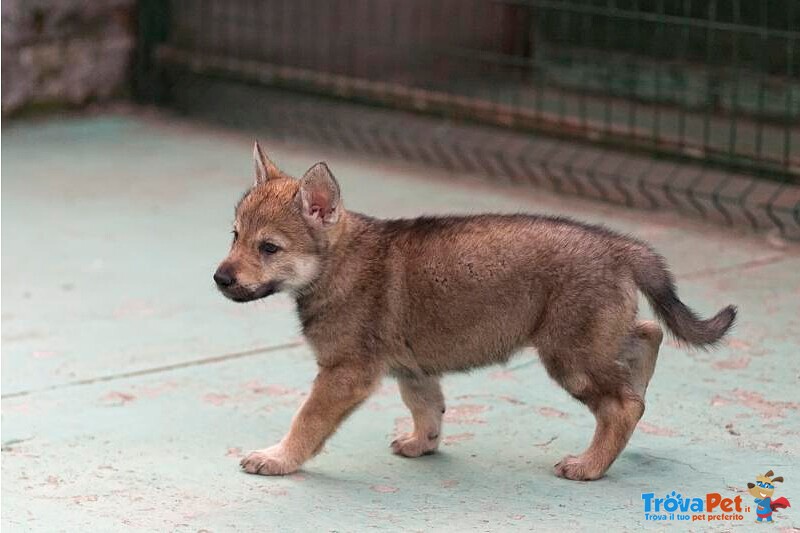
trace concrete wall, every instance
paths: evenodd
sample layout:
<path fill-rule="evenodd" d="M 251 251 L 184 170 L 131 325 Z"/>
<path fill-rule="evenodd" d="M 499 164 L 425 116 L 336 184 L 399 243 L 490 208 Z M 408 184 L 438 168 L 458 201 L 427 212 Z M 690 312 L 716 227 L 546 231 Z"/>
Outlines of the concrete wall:
<path fill-rule="evenodd" d="M 93 101 L 102 101 L 124 93 L 127 89 L 135 41 L 135 0 L 2 0 L 2 114 L 6 115 L 27 108 L 55 105 L 77 106 Z"/>

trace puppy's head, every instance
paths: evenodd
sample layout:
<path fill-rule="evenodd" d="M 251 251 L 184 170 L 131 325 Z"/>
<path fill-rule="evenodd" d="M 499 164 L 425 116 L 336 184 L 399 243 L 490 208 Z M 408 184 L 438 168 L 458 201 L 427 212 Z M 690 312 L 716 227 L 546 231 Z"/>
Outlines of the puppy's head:
<path fill-rule="evenodd" d="M 213 277 L 218 288 L 226 297 L 238 302 L 245 302 L 262 298 L 283 290 L 300 293 L 312 283 L 318 275 L 332 236 L 343 215 L 339 185 L 325 163 L 318 163 L 309 169 L 301 179 L 294 179 L 277 168 L 264 154 L 256 141 L 254 148 L 255 170 L 255 182 L 236 206 L 232 245 L 227 257 L 222 261 Z"/>

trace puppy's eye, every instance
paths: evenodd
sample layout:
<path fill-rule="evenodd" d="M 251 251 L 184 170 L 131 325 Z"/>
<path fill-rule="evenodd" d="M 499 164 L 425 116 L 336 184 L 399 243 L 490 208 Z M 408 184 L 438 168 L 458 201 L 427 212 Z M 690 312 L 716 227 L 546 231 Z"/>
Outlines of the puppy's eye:
<path fill-rule="evenodd" d="M 233 236 L 233 242 L 235 242 L 237 241 L 239 236 L 238 231 L 234 230 L 231 231 L 233 232 L 231 232 Z"/>
<path fill-rule="evenodd" d="M 273 243 L 264 241 L 259 246 L 259 251 L 264 254 L 273 254 L 280 250 L 280 247 Z"/>

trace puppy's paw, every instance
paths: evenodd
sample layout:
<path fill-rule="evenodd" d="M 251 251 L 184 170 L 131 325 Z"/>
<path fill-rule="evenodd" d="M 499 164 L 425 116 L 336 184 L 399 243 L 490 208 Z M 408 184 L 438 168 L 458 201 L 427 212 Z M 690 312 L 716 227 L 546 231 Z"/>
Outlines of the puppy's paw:
<path fill-rule="evenodd" d="M 600 468 L 592 461 L 588 459 L 583 455 L 579 456 L 567 455 L 558 463 L 554 467 L 554 472 L 556 476 L 567 479 L 579 481 L 584 481 L 595 480 L 603 476 L 604 470 Z"/>
<path fill-rule="evenodd" d="M 241 460 L 240 465 L 247 473 L 265 475 L 283 475 L 292 473 L 298 470 L 300 466 L 299 462 L 290 458 L 280 445 L 275 445 L 265 449 L 252 451 Z"/>
<path fill-rule="evenodd" d="M 439 438 L 438 434 L 423 436 L 418 435 L 415 433 L 409 433 L 398 438 L 391 443 L 392 453 L 406 457 L 412 458 L 434 453 L 438 447 L 439 442 Z"/>

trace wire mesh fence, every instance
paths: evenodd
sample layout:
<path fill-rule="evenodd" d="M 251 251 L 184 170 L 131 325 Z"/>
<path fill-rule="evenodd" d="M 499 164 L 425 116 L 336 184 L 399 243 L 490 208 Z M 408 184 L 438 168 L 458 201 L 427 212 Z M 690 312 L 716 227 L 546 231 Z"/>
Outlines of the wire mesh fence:
<path fill-rule="evenodd" d="M 318 94 L 551 136 L 584 144 L 667 161 L 699 165 L 714 172 L 783 184 L 779 191 L 793 190 L 800 180 L 800 3 L 796 0 L 747 1 L 736 0 L 174 0 L 159 7 L 169 22 L 157 50 L 158 64 L 167 71 L 188 70 L 195 73 Z M 753 191 L 743 186 L 742 201 Z M 797 204 L 793 216 L 800 226 Z"/>

